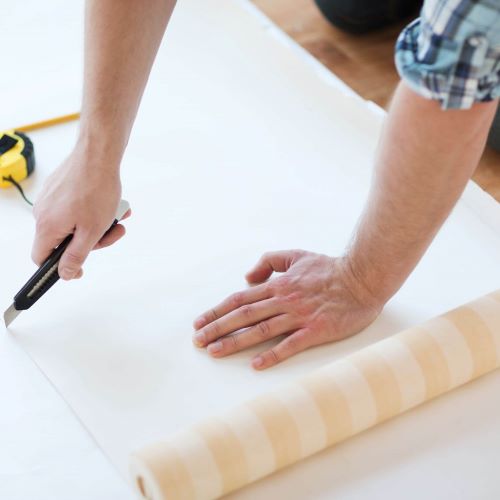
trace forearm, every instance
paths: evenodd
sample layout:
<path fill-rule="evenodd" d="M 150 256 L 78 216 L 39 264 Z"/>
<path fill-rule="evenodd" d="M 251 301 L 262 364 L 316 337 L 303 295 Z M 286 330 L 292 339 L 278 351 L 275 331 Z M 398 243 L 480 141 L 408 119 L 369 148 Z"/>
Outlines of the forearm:
<path fill-rule="evenodd" d="M 468 111 L 442 111 L 438 103 L 421 98 L 402 83 L 397 90 L 385 125 L 376 159 L 375 170 L 369 198 L 346 257 L 355 277 L 366 285 L 368 293 L 384 303 L 398 290 L 417 264 L 459 197 L 478 164 L 496 108 L 496 102 L 477 104 Z"/>
<path fill-rule="evenodd" d="M 175 0 L 87 0 L 85 20 L 85 54 L 84 87 L 79 140 L 78 144 L 86 148 L 105 147 L 107 158 L 113 157 L 118 160 L 109 164 L 118 165 L 126 145 L 153 62 L 168 21 L 175 4 Z"/>

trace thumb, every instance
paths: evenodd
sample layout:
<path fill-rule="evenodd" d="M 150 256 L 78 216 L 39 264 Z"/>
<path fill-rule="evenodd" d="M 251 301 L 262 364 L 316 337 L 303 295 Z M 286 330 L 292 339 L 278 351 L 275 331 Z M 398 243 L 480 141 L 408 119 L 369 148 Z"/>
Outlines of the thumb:
<path fill-rule="evenodd" d="M 296 252 L 292 250 L 286 251 L 268 252 L 262 255 L 257 264 L 245 276 L 248 283 L 252 284 L 257 283 L 261 283 L 268 279 L 274 272 L 283 272 L 287 271 L 294 261 L 296 256 Z"/>
<path fill-rule="evenodd" d="M 94 237 L 92 233 L 77 229 L 71 241 L 61 257 L 58 268 L 59 275 L 64 280 L 70 280 L 77 277 L 77 276 L 81 270 L 82 266 L 88 255 L 98 240 L 98 237 Z"/>

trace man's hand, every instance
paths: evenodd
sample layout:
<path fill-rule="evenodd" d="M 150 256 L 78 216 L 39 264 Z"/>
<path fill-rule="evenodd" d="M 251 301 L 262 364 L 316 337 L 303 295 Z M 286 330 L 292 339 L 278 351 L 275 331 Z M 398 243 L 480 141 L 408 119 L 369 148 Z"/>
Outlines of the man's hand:
<path fill-rule="evenodd" d="M 285 335 L 284 339 L 269 350 L 264 351 L 252 360 L 253 367 L 260 370 L 270 367 L 312 346 L 342 339 L 359 332 L 377 317 L 383 306 L 355 276 L 346 258 L 335 258 L 298 250 L 266 253 L 246 277 L 247 281 L 254 286 L 229 297 L 209 311 L 201 315 L 194 323 L 195 332 L 193 340 L 198 347 L 207 347 L 207 351 L 214 357 L 222 357 L 277 337 Z M 273 272 L 285 273 L 268 281 Z"/>
<path fill-rule="evenodd" d="M 100 161 L 98 156 L 93 155 L 77 147 L 67 160 L 46 180 L 44 187 L 34 206 L 34 214 L 36 221 L 36 232 L 32 252 L 32 257 L 36 264 L 40 265 L 63 239 L 70 234 L 75 235 L 60 260 L 59 267 L 59 274 L 62 279 L 68 280 L 81 277 L 83 264 L 91 250 L 111 245 L 125 234 L 125 228 L 119 224 L 103 237 L 115 217 L 121 194 L 121 186 L 117 168 L 110 168 L 101 164 L 110 159 Z"/>

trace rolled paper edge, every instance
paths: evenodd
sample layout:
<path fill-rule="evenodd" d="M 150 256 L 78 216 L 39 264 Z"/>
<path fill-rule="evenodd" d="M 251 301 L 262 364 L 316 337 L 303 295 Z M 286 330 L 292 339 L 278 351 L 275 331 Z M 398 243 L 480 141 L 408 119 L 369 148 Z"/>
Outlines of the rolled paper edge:
<path fill-rule="evenodd" d="M 159 499 L 163 498 L 159 485 L 153 475 L 152 469 L 147 457 L 144 457 L 142 453 L 135 452 L 130 455 L 129 462 L 129 473 L 132 480 L 132 485 L 134 490 L 140 498 L 149 499 Z"/>

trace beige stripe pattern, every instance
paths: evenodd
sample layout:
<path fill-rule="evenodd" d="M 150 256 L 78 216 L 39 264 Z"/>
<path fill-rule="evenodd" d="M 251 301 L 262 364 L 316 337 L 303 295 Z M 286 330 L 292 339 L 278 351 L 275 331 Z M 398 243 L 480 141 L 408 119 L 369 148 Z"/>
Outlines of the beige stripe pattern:
<path fill-rule="evenodd" d="M 162 442 L 154 443 L 132 454 L 130 467 L 133 480 L 141 497 L 151 500 L 206 500 L 217 498 L 334 444 L 493 370 L 500 366 L 500 290 L 364 349 L 342 360 L 330 364 L 274 392 L 252 400 L 227 414 L 207 420 Z"/>

